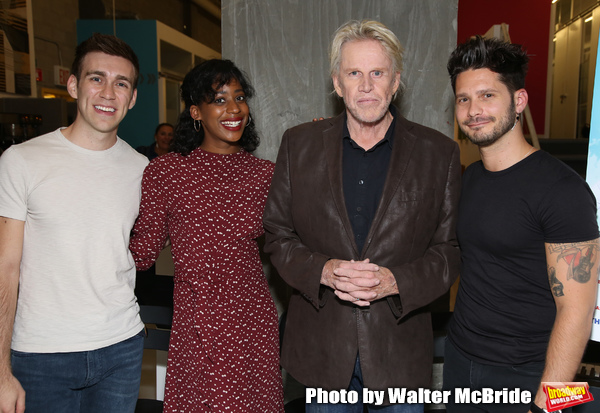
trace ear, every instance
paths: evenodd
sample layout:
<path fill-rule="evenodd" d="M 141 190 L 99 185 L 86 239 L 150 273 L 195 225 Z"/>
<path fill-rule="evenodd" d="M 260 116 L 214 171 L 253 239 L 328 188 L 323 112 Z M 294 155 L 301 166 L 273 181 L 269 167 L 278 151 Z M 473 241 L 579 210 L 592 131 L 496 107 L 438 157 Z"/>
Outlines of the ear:
<path fill-rule="evenodd" d="M 67 82 L 67 89 L 69 94 L 72 98 L 77 99 L 77 85 L 78 87 L 77 79 L 75 75 L 71 74 Z"/>
<path fill-rule="evenodd" d="M 201 113 L 199 108 L 197 105 L 193 105 L 191 106 L 190 107 L 190 113 L 191 117 L 195 120 L 202 120 Z"/>
<path fill-rule="evenodd" d="M 339 75 L 333 75 L 332 78 L 333 83 L 335 91 L 340 98 L 343 98 L 343 93 L 339 80 Z"/>
<path fill-rule="evenodd" d="M 136 102 L 137 98 L 137 88 L 133 90 L 132 97 L 130 101 L 129 108 L 127 109 L 131 110 L 134 106 Z"/>
<path fill-rule="evenodd" d="M 514 97 L 515 106 L 517 113 L 522 113 L 527 105 L 528 101 L 528 94 L 526 90 L 524 89 L 520 89 L 515 92 Z"/>
<path fill-rule="evenodd" d="M 393 94 L 395 94 L 398 90 L 400 85 L 401 77 L 401 72 L 396 72 L 394 80 Z"/>

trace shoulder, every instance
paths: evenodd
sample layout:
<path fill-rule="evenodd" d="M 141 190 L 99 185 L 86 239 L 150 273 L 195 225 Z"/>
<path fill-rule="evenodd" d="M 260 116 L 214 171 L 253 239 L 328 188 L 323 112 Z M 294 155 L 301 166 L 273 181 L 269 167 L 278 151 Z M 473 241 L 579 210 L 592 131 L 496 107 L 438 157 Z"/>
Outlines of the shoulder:
<path fill-rule="evenodd" d="M 180 179 L 184 179 L 189 176 L 188 169 L 185 164 L 185 157 L 178 153 L 168 153 L 150 161 L 143 172 L 143 186 L 159 186 L 157 187 L 169 186 L 168 183 L 171 183 Z"/>
<path fill-rule="evenodd" d="M 264 168 L 268 168 L 274 166 L 274 163 L 271 161 L 266 159 L 258 158 L 257 156 L 252 153 L 245 152 L 245 156 L 248 160 L 248 162 Z"/>
<path fill-rule="evenodd" d="M 168 170 L 179 169 L 185 166 L 185 164 L 189 162 L 189 156 L 184 156 L 178 153 L 171 152 L 158 157 L 157 157 L 150 161 L 146 169 L 149 171 L 164 171 Z"/>
<path fill-rule="evenodd" d="M 411 121 L 399 115 L 396 117 L 396 124 L 395 133 L 397 133 L 401 136 L 405 135 L 413 136 L 419 144 L 430 146 L 435 146 L 437 150 L 444 149 L 452 152 L 458 148 L 458 144 L 452 139 L 440 132 L 432 128 Z"/>
<path fill-rule="evenodd" d="M 66 140 L 62 134 L 61 129 L 60 129 L 35 137 L 24 142 L 20 144 L 15 145 L 11 146 L 20 150 L 34 150 L 48 146 L 56 145 L 62 141 Z"/>
<path fill-rule="evenodd" d="M 526 173 L 535 184 L 541 188 L 545 188 L 553 192 L 559 187 L 589 187 L 584 179 L 574 170 L 558 159 L 543 150 L 540 150 L 531 155 L 529 161 L 526 165 Z"/>
<path fill-rule="evenodd" d="M 275 163 L 269 160 L 263 159 L 256 157 L 253 153 L 244 152 L 244 156 L 249 166 L 256 171 L 265 173 L 268 175 L 272 175 L 275 167 Z"/>
<path fill-rule="evenodd" d="M 148 163 L 148 158 L 133 148 L 126 142 L 120 138 L 118 138 L 117 143 L 119 146 L 118 150 L 120 151 L 121 155 L 125 157 L 127 162 L 131 164 L 141 168 L 145 168 Z"/>
<path fill-rule="evenodd" d="M 531 179 L 531 196 L 538 195 L 537 199 L 539 203 L 538 211 L 545 220 L 546 226 L 549 232 L 555 229 L 572 228 L 574 232 L 578 225 L 582 225 L 578 232 L 583 233 L 588 233 L 593 230 L 593 234 L 587 235 L 582 238 L 589 236 L 593 238 L 597 237 L 596 200 L 594 195 L 587 182 L 576 172 L 561 161 L 543 151 L 538 151 L 532 155 L 527 170 L 523 172 Z M 564 234 L 571 234 L 566 229 L 559 239 L 562 240 L 566 239 Z M 551 242 L 556 242 L 556 238 Z"/>
<path fill-rule="evenodd" d="M 318 138 L 322 136 L 323 132 L 340 129 L 339 130 L 340 137 L 342 133 L 345 116 L 345 112 L 342 113 L 332 118 L 328 118 L 323 120 L 307 122 L 290 128 L 285 132 L 284 137 L 295 138 L 305 138 L 307 139 Z"/>
<path fill-rule="evenodd" d="M 20 158 L 24 160 L 29 160 L 36 163 L 41 162 L 48 156 L 48 150 L 52 148 L 61 147 L 61 138 L 65 139 L 62 135 L 59 128 L 57 130 L 31 139 L 25 142 L 10 146 L 2 155 L 2 159 L 9 158 Z"/>

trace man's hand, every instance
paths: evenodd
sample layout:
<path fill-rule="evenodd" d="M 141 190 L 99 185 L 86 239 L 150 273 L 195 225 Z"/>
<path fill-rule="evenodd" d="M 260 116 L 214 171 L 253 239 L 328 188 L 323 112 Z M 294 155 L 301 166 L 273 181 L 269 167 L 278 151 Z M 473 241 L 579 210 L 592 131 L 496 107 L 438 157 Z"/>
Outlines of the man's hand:
<path fill-rule="evenodd" d="M 9 373 L 0 379 L 0 413 L 25 413 L 25 392 L 20 383 L 12 374 Z"/>
<path fill-rule="evenodd" d="M 353 260 L 347 261 L 332 259 L 327 262 L 324 266 L 321 279 L 321 283 L 334 289 L 334 293 L 342 300 L 349 301 L 359 306 L 369 306 L 371 302 L 394 294 L 398 294 L 395 278 L 389 269 L 382 267 L 370 262 L 369 259 L 357 262 Z"/>

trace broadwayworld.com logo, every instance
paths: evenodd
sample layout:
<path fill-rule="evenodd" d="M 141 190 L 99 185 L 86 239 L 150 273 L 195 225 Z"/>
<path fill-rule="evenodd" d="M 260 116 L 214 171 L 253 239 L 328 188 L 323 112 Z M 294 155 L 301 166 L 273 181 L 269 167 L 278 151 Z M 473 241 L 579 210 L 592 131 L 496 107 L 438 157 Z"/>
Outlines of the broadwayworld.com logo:
<path fill-rule="evenodd" d="M 573 406 L 592 401 L 594 400 L 592 394 L 590 393 L 588 383 L 582 382 L 571 382 L 567 383 L 559 382 L 544 382 L 543 385 L 543 389 L 546 396 L 546 407 L 549 412 L 565 409 Z"/>

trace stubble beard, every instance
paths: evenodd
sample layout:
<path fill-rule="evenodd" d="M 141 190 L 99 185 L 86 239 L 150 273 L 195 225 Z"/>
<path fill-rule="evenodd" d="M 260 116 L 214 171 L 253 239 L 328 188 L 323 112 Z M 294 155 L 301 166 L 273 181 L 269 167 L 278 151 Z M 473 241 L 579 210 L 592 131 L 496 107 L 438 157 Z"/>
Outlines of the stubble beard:
<path fill-rule="evenodd" d="M 389 107 L 391 103 L 391 97 L 388 97 L 384 105 L 376 112 L 368 110 L 362 110 L 356 107 L 357 106 L 352 107 L 345 105 L 347 109 L 353 117 L 361 123 L 366 124 L 375 124 L 379 123 L 383 119 L 384 119 L 389 110 Z"/>
<path fill-rule="evenodd" d="M 516 124 L 516 107 L 514 101 L 512 101 L 506 112 L 490 132 L 487 133 L 469 130 L 468 123 L 474 120 L 478 121 L 483 118 L 476 118 L 464 122 L 460 126 L 463 132 L 472 143 L 481 147 L 491 146 L 507 133 L 513 129 Z M 496 121 L 496 118 L 491 116 L 484 119 Z"/>

